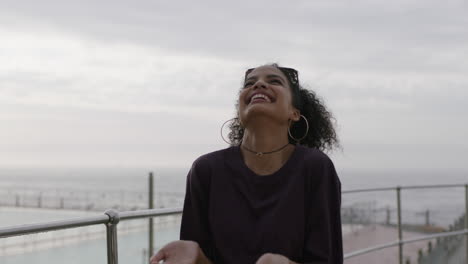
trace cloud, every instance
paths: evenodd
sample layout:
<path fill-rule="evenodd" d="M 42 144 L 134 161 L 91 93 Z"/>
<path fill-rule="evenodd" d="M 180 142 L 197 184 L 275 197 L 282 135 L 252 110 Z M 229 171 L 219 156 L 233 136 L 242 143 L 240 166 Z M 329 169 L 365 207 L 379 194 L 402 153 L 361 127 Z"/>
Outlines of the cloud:
<path fill-rule="evenodd" d="M 64 164 L 73 164 L 79 155 L 64 151 L 70 149 L 82 154 L 96 146 L 96 156 L 85 161 L 102 160 L 119 146 L 133 154 L 115 153 L 116 160 L 131 159 L 134 164 L 147 164 L 151 162 L 142 145 L 155 146 L 151 155 L 164 161 L 166 153 L 186 153 L 183 162 L 188 162 L 200 150 L 208 150 L 218 136 L 219 125 L 232 116 L 243 73 L 246 68 L 269 62 L 277 62 L 299 69 L 301 81 L 323 98 L 337 118 L 346 154 L 363 166 L 370 157 L 383 158 L 379 166 L 399 163 L 409 165 L 404 158 L 393 160 L 383 154 L 373 156 L 375 148 L 346 147 L 355 144 L 371 145 L 387 149 L 386 144 L 397 144 L 410 152 L 414 144 L 447 145 L 451 148 L 468 133 L 468 126 L 461 121 L 468 113 L 464 100 L 468 95 L 468 44 L 468 5 L 459 1 L 356 1 L 352 3 L 333 1 L 297 1 L 293 4 L 284 2 L 273 5 L 268 1 L 222 3 L 215 1 L 192 3 L 149 1 L 64 1 L 50 0 L 29 2 L 5 0 L 0 5 L 0 102 L 4 106 L 0 120 L 11 122 L 9 126 L 2 125 L 0 142 L 16 155 L 10 157 L 4 152 L 5 162 L 34 161 L 35 151 L 43 146 L 50 150 L 50 158 L 44 157 L 51 165 L 56 158 Z M 177 149 L 191 142 L 202 142 L 191 149 Z M 179 125 L 198 129 L 186 135 Z M 460 163 L 461 157 L 452 156 L 454 166 Z M 171 146 L 155 139 L 168 138 Z M 171 162 L 177 163 L 177 154 L 173 154 Z M 22 138 L 31 145 L 20 145 Z M 84 144 L 82 149 L 70 141 Z M 63 128 L 56 122 L 65 122 Z"/>
<path fill-rule="evenodd" d="M 75 36 L 68 36 L 46 31 L 31 35 L 26 32 L 17 32 L 3 29 L 4 36 L 8 36 L 8 40 L 0 44 L 5 59 L 0 65 L 0 92 L 3 102 L 11 102 L 81 107 L 86 108 L 123 109 L 146 112 L 169 111 L 193 113 L 186 108 L 194 107 L 204 111 L 215 108 L 225 113 L 232 111 L 241 79 L 235 72 L 242 72 L 242 67 L 231 62 L 208 57 L 168 54 L 156 48 L 151 49 L 131 44 L 104 44 L 92 39 L 82 39 Z M 231 97 L 222 96 L 230 93 Z"/>
<path fill-rule="evenodd" d="M 322 66 L 337 68 L 361 68 L 365 70 L 376 70 L 376 66 L 386 69 L 401 69 L 405 66 L 414 70 L 433 56 L 442 56 L 449 51 L 466 52 L 467 30 L 466 6 L 462 3 L 433 1 L 399 1 L 392 3 L 377 1 L 361 1 L 328 3 L 324 1 L 299 1 L 294 4 L 278 3 L 273 6 L 265 1 L 222 3 L 210 1 L 194 4 L 175 2 L 140 1 L 136 4 L 123 1 L 83 1 L 78 3 L 71 1 L 49 1 L 26 4 L 16 1 L 5 1 L 2 10 L 11 24 L 21 19 L 33 20 L 37 27 L 50 27 L 67 32 L 94 38 L 108 43 L 121 42 L 137 43 L 181 54 L 194 54 L 220 57 L 247 62 L 280 58 L 290 61 L 312 61 Z M 437 68 L 438 63 L 426 66 Z"/>

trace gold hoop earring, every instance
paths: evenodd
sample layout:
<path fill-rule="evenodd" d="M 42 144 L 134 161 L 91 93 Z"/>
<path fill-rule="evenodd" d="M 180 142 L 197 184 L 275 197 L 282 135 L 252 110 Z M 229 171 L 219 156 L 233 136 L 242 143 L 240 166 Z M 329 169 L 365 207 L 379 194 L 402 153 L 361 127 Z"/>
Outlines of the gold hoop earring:
<path fill-rule="evenodd" d="M 236 118 L 232 118 L 228 120 L 223 123 L 220 130 L 220 134 L 223 141 L 230 145 L 232 144 L 232 143 L 226 140 L 223 135 L 223 128 L 226 124 L 227 123 L 231 121 L 238 119 Z"/>
<path fill-rule="evenodd" d="M 304 115 L 300 115 L 300 117 L 304 119 L 306 124 L 306 132 L 303 137 L 302 137 L 298 139 L 294 138 L 291 133 L 290 131 L 290 127 L 288 127 L 288 133 L 291 138 L 295 141 L 296 141 L 296 144 L 299 144 L 301 140 L 305 138 L 308 134 L 309 128 L 309 124 L 306 117 Z"/>

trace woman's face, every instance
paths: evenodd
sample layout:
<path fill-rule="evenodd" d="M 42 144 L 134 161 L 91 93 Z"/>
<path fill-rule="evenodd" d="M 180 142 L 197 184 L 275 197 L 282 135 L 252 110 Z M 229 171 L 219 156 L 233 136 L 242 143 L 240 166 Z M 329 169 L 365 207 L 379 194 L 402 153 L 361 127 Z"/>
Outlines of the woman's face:
<path fill-rule="evenodd" d="M 293 107 L 291 89 L 285 75 L 277 68 L 273 66 L 261 66 L 256 68 L 247 75 L 245 81 L 244 86 L 241 91 L 239 97 L 239 115 L 242 126 L 247 127 L 251 121 L 255 121 L 255 117 L 262 116 L 267 116 L 271 118 L 272 122 L 278 122 L 281 124 L 288 124 L 290 120 L 298 121 L 300 115 L 299 111 Z"/>

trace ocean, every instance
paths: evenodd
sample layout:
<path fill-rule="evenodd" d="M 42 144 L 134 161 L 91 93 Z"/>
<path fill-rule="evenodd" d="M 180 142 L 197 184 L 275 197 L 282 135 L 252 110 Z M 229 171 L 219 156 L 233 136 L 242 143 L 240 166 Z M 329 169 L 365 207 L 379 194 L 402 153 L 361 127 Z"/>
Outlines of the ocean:
<path fill-rule="evenodd" d="M 149 170 L 143 169 L 115 169 L 111 168 L 93 169 L 42 169 L 0 169 L 0 206 L 14 205 L 19 201 L 20 207 L 37 207 L 38 198 L 44 207 L 48 208 L 60 207 L 60 202 L 65 203 L 64 207 L 70 209 L 87 206 L 88 210 L 99 212 L 111 207 L 117 208 L 124 204 L 129 205 L 125 209 L 140 209 L 147 208 L 148 194 L 148 178 Z M 418 185 L 453 184 L 468 184 L 468 171 L 458 170 L 427 170 L 421 169 L 399 170 L 358 170 L 354 169 L 342 170 L 337 169 L 342 185 L 342 191 L 357 189 Z M 402 209 L 408 212 L 421 213 L 428 210 L 432 212 L 433 220 L 439 224 L 448 225 L 453 219 L 453 214 L 464 211 L 464 188 L 445 188 L 441 189 L 402 190 Z M 189 168 L 166 168 L 153 171 L 154 176 L 155 208 L 182 206 L 185 191 L 186 177 Z M 385 191 L 381 192 L 371 192 L 342 194 L 342 206 L 367 206 L 375 209 L 390 208 L 396 208 L 396 196 L 395 191 Z M 28 223 L 29 219 L 18 219 L 18 224 Z"/>

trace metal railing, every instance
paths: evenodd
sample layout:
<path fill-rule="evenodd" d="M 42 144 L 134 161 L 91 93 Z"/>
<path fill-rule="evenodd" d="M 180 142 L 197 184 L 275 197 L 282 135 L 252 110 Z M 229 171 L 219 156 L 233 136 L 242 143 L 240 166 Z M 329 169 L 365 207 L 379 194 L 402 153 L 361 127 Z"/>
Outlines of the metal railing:
<path fill-rule="evenodd" d="M 398 263 L 403 264 L 403 245 L 409 243 L 437 238 L 454 236 L 465 235 L 466 239 L 465 248 L 465 263 L 468 264 L 468 184 L 449 184 L 445 185 L 427 185 L 403 186 L 379 188 L 359 189 L 343 191 L 341 194 L 365 192 L 388 191 L 396 191 L 397 215 L 397 226 L 398 238 L 397 240 L 382 244 L 348 253 L 344 255 L 344 259 L 348 259 L 357 256 L 383 249 L 398 246 Z M 405 189 L 417 189 L 440 188 L 459 188 L 464 186 L 465 190 L 465 216 L 464 229 L 457 231 L 442 232 L 435 234 L 408 239 L 403 239 L 402 233 L 401 212 L 401 191 Z"/>
<path fill-rule="evenodd" d="M 121 221 L 146 218 L 164 216 L 173 215 L 182 213 L 182 208 L 175 208 L 171 209 L 157 209 L 121 212 L 112 209 L 105 212 L 103 215 L 81 218 L 43 223 L 22 225 L 4 228 L 0 228 L 0 238 L 10 237 L 58 230 L 81 227 L 103 224 L 106 226 L 107 258 L 109 264 L 118 264 L 117 232 L 117 224 Z"/>
<path fill-rule="evenodd" d="M 443 237 L 466 235 L 466 263 L 468 263 L 468 184 L 458 184 L 456 185 L 436 185 L 395 187 L 389 188 L 360 189 L 343 191 L 343 194 L 360 192 L 387 191 L 395 190 L 397 197 L 397 218 L 398 240 L 348 253 L 344 255 L 344 259 L 348 259 L 357 256 L 386 248 L 398 246 L 399 258 L 399 263 L 403 264 L 403 245 L 409 243 Z M 406 189 L 437 188 L 458 188 L 465 187 L 465 221 L 464 230 L 445 232 L 408 239 L 403 239 L 402 235 L 401 214 L 401 190 Z M 108 264 L 118 264 L 117 231 L 117 224 L 121 221 L 136 219 L 148 218 L 178 214 L 182 214 L 182 208 L 175 208 L 173 209 L 154 209 L 123 212 L 119 212 L 115 210 L 108 210 L 103 215 L 44 223 L 23 225 L 3 228 L 0 228 L 0 238 L 52 231 L 72 228 L 104 224 L 106 228 L 107 256 Z"/>

